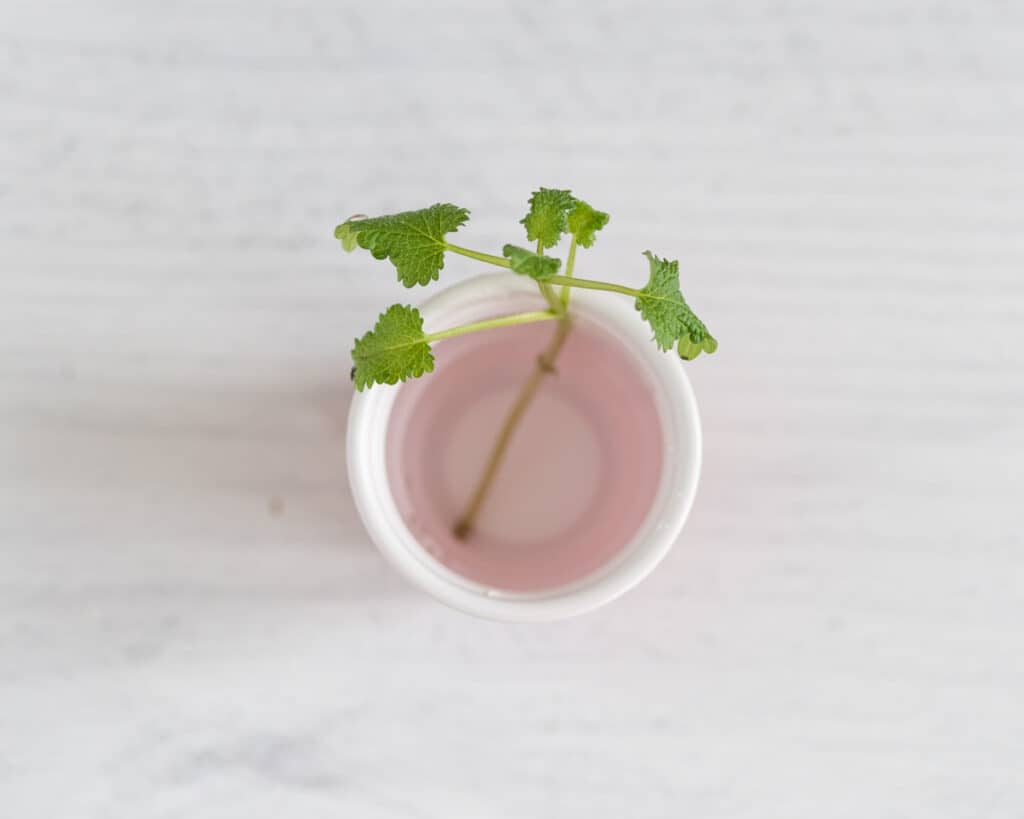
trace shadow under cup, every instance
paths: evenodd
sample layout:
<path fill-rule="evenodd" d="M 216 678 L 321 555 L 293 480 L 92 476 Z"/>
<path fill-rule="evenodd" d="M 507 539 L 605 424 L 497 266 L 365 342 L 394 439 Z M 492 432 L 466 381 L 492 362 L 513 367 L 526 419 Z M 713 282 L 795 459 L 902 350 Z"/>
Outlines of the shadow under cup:
<path fill-rule="evenodd" d="M 485 466 L 506 416 L 554 330 L 553 321 L 523 325 L 457 337 L 435 345 L 435 371 L 398 388 L 387 429 L 386 466 L 389 486 L 399 514 L 413 536 L 431 556 L 455 574 L 495 590 L 529 593 L 554 589 L 582 580 L 608 564 L 629 544 L 649 514 L 662 478 L 664 440 L 651 375 L 619 339 L 585 318 L 576 320 L 557 361 L 556 373 L 546 376 L 515 432 L 470 535 L 462 541 L 453 534 L 453 525 L 462 515 Z"/>

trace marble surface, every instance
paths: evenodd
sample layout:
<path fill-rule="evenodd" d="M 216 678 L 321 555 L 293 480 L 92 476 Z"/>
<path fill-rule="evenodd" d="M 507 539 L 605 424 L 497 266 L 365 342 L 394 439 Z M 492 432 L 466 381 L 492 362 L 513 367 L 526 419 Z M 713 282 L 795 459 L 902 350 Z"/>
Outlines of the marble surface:
<path fill-rule="evenodd" d="M 1024 816 L 1024 551 L 1018 515 L 1024 493 L 1024 94 L 1024 7 L 1012 2 L 532 3 L 184 3 L 4 0 L 0 23 L 0 815 L 51 819 L 641 817 L 836 819 Z M 382 305 L 405 296 L 386 269 L 342 256 L 330 234 L 339 218 L 451 199 L 475 211 L 465 242 L 489 248 L 516 237 L 524 199 L 537 184 L 571 186 L 614 215 L 585 269 L 641 282 L 645 247 L 682 258 L 686 290 L 722 341 L 719 355 L 690 368 L 705 419 L 706 466 L 695 510 L 677 549 L 643 586 L 601 612 L 553 626 L 506 626 L 472 620 L 435 604 L 403 583 L 368 544 L 352 507 L 343 467 L 349 345 Z M 476 271 L 453 261 L 445 274 L 453 282 Z"/>

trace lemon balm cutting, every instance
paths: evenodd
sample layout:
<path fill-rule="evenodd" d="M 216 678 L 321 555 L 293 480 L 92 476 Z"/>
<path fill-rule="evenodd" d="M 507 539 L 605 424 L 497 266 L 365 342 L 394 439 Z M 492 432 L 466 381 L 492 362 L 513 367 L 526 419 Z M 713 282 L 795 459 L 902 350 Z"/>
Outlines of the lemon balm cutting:
<path fill-rule="evenodd" d="M 642 290 L 609 281 L 576 277 L 575 271 L 578 248 L 591 248 L 598 232 L 607 225 L 610 217 L 566 190 L 539 188 L 529 199 L 529 211 L 521 221 L 535 249 L 505 243 L 500 256 L 467 248 L 450 242 L 447 238 L 468 221 L 469 210 L 452 204 L 435 204 L 422 209 L 375 217 L 353 217 L 336 227 L 335 234 L 345 250 L 367 249 L 376 259 L 388 259 L 395 267 L 399 281 L 408 288 L 437 281 L 450 252 L 534 279 L 547 308 L 508 314 L 425 333 L 421 313 L 412 305 L 392 304 L 380 315 L 373 329 L 354 341 L 352 379 L 360 392 L 376 384 L 393 384 L 430 373 L 435 366 L 432 345 L 445 339 L 493 329 L 547 321 L 556 322 L 550 339 L 511 407 L 469 501 L 453 528 L 459 539 L 469 537 L 515 431 L 545 377 L 555 373 L 558 357 L 572 329 L 571 293 L 575 287 L 631 297 L 641 318 L 650 325 L 655 344 L 664 351 L 674 350 L 681 359 L 689 360 L 717 350 L 717 342 L 688 304 L 680 291 L 678 263 L 645 251 L 650 277 Z M 561 258 L 545 254 L 569 234 L 569 244 L 564 267 Z"/>

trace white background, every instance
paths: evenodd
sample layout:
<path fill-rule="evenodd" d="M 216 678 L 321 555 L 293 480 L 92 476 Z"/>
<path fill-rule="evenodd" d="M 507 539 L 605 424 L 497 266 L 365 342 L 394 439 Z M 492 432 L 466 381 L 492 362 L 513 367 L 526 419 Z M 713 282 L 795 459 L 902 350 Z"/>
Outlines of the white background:
<path fill-rule="evenodd" d="M 48 819 L 639 817 L 739 818 L 1018 817 L 1024 814 L 1024 555 L 1018 510 L 1024 497 L 1024 8 L 1018 2 L 522 3 L 191 3 L 3 1 L 0 7 L 0 815 Z M 579 271 L 642 283 L 644 248 L 681 259 L 685 292 L 722 342 L 718 355 L 689 367 L 705 421 L 706 465 L 696 507 L 679 545 L 654 576 L 618 603 L 571 623 L 523 627 L 472 621 L 409 589 L 368 544 L 352 508 L 343 465 L 350 343 L 388 302 L 424 297 L 401 289 L 388 265 L 340 253 L 331 230 L 344 217 L 453 201 L 474 211 L 459 240 L 487 249 L 518 238 L 525 199 L 536 185 L 571 187 L 613 217 Z M 450 283 L 477 271 L 457 258 L 443 272 Z"/>

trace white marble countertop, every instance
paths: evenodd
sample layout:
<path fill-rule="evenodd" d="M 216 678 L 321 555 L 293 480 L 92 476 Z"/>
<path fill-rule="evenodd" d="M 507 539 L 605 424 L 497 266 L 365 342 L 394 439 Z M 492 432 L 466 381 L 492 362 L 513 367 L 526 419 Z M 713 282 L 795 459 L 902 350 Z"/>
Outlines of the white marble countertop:
<path fill-rule="evenodd" d="M 1024 62 L 1022 6 L 1007 2 L 578 4 L 400 3 L 188 4 L 6 0 L 0 21 L 0 816 L 48 819 L 642 817 L 845 819 L 1024 816 L 1024 552 L 1018 511 L 1024 494 Z M 587 269 L 644 279 L 643 248 L 682 258 L 686 293 L 712 323 L 722 349 L 690 368 L 705 422 L 706 464 L 696 507 L 678 548 L 643 586 L 601 612 L 553 626 L 511 626 L 471 620 L 432 602 L 403 583 L 368 544 L 352 508 L 343 467 L 349 345 L 385 303 L 406 297 L 387 268 L 343 258 L 330 234 L 339 218 L 452 200 L 475 211 L 466 242 L 493 247 L 516 237 L 525 199 L 535 185 L 570 186 L 613 214 Z M 444 272 L 451 282 L 476 271 L 454 261 Z"/>

